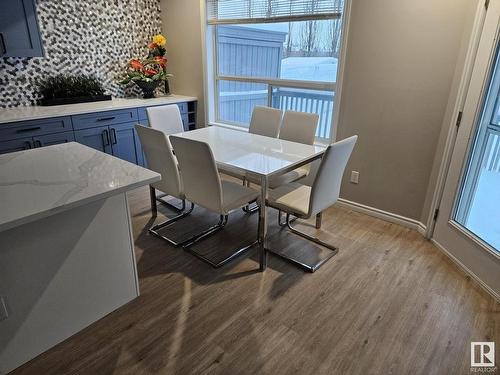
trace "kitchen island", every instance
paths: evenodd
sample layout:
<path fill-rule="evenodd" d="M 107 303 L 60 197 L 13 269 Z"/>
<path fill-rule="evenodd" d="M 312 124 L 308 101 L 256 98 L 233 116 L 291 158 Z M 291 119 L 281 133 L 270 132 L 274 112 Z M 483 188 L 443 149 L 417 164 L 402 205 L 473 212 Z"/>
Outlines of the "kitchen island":
<path fill-rule="evenodd" d="M 127 191 L 160 180 L 159 174 L 74 142 L 0 155 L 0 374 L 7 373 L 140 295 L 139 291 L 130 216 L 126 195 Z"/>

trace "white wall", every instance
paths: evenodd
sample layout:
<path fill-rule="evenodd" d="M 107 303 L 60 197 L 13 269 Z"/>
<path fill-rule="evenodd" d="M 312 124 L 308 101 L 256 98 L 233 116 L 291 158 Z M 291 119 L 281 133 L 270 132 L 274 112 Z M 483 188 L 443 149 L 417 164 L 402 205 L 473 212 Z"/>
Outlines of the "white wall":
<path fill-rule="evenodd" d="M 437 144 L 449 95 L 465 23 L 468 0 L 376 0 L 353 0 L 341 108 L 337 138 L 341 139 L 354 134 L 359 134 L 359 140 L 347 169 L 360 171 L 360 184 L 355 185 L 348 182 L 348 172 L 345 177 L 341 194 L 343 198 L 411 218 L 420 220 L 424 203 Z"/>
<path fill-rule="evenodd" d="M 169 72 L 173 73 L 174 77 L 169 80 L 172 93 L 196 96 L 198 99 L 198 110 L 197 127 L 205 126 L 204 105 L 203 66 L 202 38 L 200 7 L 200 0 L 161 0 L 160 5 L 162 17 L 162 29 L 164 34 L 167 38 L 167 48 L 168 66 Z"/>

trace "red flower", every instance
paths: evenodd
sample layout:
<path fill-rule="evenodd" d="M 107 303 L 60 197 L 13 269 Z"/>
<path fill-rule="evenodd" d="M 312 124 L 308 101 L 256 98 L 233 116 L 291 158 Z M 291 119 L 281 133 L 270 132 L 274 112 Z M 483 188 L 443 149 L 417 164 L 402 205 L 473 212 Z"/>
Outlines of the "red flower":
<path fill-rule="evenodd" d="M 158 45 L 156 43 L 152 42 L 148 44 L 148 48 L 152 50 L 153 49 L 158 48 Z"/>
<path fill-rule="evenodd" d="M 144 66 L 139 60 L 135 59 L 134 59 L 130 61 L 129 64 L 134 70 L 141 70 Z"/>
<path fill-rule="evenodd" d="M 161 67 L 165 67 L 166 63 L 167 63 L 167 59 L 165 57 L 159 56 L 155 56 L 155 60 Z"/>
<path fill-rule="evenodd" d="M 153 76 L 157 74 L 158 73 L 155 69 L 149 68 L 144 70 L 144 74 L 147 76 Z"/>

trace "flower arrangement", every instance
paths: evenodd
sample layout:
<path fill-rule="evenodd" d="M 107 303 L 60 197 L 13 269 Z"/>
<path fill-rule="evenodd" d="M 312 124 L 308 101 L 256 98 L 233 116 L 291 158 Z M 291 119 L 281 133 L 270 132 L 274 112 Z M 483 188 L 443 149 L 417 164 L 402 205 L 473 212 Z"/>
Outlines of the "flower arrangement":
<path fill-rule="evenodd" d="M 167 66 L 166 49 L 166 39 L 163 35 L 159 34 L 153 37 L 151 42 L 147 45 L 148 51 L 148 56 L 144 59 L 133 59 L 129 61 L 126 76 L 126 78 L 119 83 L 126 84 L 133 82 L 139 86 L 144 91 L 144 98 L 154 97 L 154 91 L 161 81 L 167 81 L 172 74 L 167 73 L 166 66 Z"/>

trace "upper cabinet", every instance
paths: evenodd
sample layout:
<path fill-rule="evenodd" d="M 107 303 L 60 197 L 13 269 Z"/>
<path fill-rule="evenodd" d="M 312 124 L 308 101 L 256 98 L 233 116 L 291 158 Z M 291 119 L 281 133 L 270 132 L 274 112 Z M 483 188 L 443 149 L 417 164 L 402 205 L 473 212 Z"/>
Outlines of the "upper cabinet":
<path fill-rule="evenodd" d="M 0 0 L 0 57 L 30 57 L 43 56 L 43 51 L 35 8 L 35 0 Z"/>

